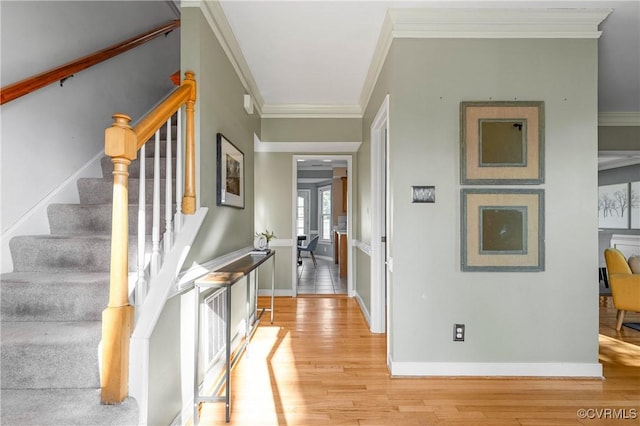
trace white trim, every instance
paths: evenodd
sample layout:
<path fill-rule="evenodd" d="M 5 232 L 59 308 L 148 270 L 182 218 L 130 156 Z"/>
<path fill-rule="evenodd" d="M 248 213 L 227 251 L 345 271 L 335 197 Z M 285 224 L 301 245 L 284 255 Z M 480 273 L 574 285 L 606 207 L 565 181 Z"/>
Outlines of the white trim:
<path fill-rule="evenodd" d="M 368 244 L 364 242 L 357 240 L 353 240 L 353 245 L 362 251 L 362 252 L 370 257 L 371 255 L 371 246 Z"/>
<path fill-rule="evenodd" d="M 182 277 L 178 275 L 196 237 L 208 212 L 208 208 L 201 207 L 192 215 L 186 215 L 183 227 L 173 246 L 172 250 L 166 253 L 161 269 L 149 286 L 150 290 L 142 306 L 137 309 L 137 318 L 134 330 L 132 334 L 132 339 L 150 339 L 168 298 L 176 294 L 176 283 L 180 283 Z"/>
<path fill-rule="evenodd" d="M 254 152 L 268 152 L 291 153 L 353 153 L 358 151 L 362 142 L 263 142 L 254 134 Z"/>
<path fill-rule="evenodd" d="M 262 108 L 264 102 L 259 89 L 252 74 L 236 38 L 220 4 L 218 1 L 183 0 L 181 5 L 183 8 L 188 7 L 195 7 L 201 10 L 207 22 L 221 45 L 243 86 L 253 98 L 257 113 L 261 116 Z"/>
<path fill-rule="evenodd" d="M 386 230 L 382 229 L 382 219 L 383 215 L 381 193 L 384 183 L 382 179 L 382 167 L 387 167 L 382 163 L 386 140 L 382 131 L 389 126 L 389 108 L 390 98 L 387 93 L 370 127 L 371 137 L 371 149 L 370 153 L 371 169 L 371 247 L 370 252 L 371 260 L 370 264 L 371 294 L 371 319 L 370 328 L 372 333 L 384 333 L 387 329 L 387 323 L 384 302 L 386 298 L 383 274 L 387 273 L 386 268 L 382 261 L 382 244 L 381 239 L 383 234 Z M 387 339 L 391 338 L 388 332 Z M 386 349 L 389 351 L 389 344 Z"/>
<path fill-rule="evenodd" d="M 597 39 L 603 34 L 597 27 L 614 9 L 563 9 L 499 8 L 455 9 L 421 8 L 419 9 L 389 9 L 388 12 L 393 24 L 393 38 L 536 38 L 571 39 L 576 38 Z"/>
<path fill-rule="evenodd" d="M 640 126 L 640 112 L 602 112 L 598 114 L 598 126 Z"/>
<path fill-rule="evenodd" d="M 292 247 L 293 245 L 293 240 L 291 239 L 280 239 L 274 238 L 269 242 L 269 246 L 272 247 Z"/>
<path fill-rule="evenodd" d="M 597 363 L 502 363 L 462 362 L 458 363 L 452 362 L 397 362 L 390 360 L 391 375 L 395 377 L 402 376 L 476 376 L 485 377 L 489 376 L 534 377 L 569 377 L 602 378 L 602 365 Z"/>
<path fill-rule="evenodd" d="M 262 118 L 362 118 L 362 111 L 360 105 L 320 105 L 298 104 L 265 104 L 262 108 Z"/>
<path fill-rule="evenodd" d="M 362 299 L 359 293 L 356 292 L 354 296 L 355 299 L 360 307 L 362 313 L 364 317 L 366 322 L 370 325 L 371 323 L 371 319 L 369 311 L 367 309 L 366 305 Z"/>
<path fill-rule="evenodd" d="M 364 110 L 368 104 L 376 83 L 382 70 L 393 40 L 393 24 L 389 15 L 389 13 L 387 13 L 384 20 L 378 40 L 364 84 L 360 97 L 361 109 Z"/>

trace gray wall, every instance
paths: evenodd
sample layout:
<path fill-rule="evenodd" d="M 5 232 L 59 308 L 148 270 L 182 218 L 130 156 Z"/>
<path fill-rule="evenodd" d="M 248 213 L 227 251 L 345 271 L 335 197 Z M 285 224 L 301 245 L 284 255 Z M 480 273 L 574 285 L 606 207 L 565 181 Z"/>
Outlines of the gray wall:
<path fill-rule="evenodd" d="M 267 142 L 360 142 L 362 138 L 361 131 L 361 120 L 358 118 L 328 118 L 324 119 L 320 118 L 263 118 L 261 126 L 262 131 L 261 140 Z"/>
<path fill-rule="evenodd" d="M 65 82 L 63 87 L 56 83 L 2 106 L 1 158 L 2 180 L 1 211 L 3 232 L 91 159 L 104 149 L 104 130 L 113 122 L 111 115 L 117 112 L 127 113 L 136 121 L 174 86 L 168 77 L 179 68 L 180 29 L 166 37 L 160 37 L 146 44 L 79 73 Z M 27 2 L 1 1 L 0 5 L 1 19 L 1 85 L 7 85 L 107 47 L 177 18 L 166 2 L 131 1 L 127 2 L 59 2 L 55 1 Z"/>
<path fill-rule="evenodd" d="M 636 151 L 640 150 L 640 126 L 600 126 L 598 129 L 598 149 L 601 151 L 616 151 L 620 150 L 625 151 Z"/>
<path fill-rule="evenodd" d="M 254 166 L 253 143 L 254 132 L 258 133 L 260 124 L 258 115 L 248 115 L 243 108 L 243 95 L 245 91 L 236 73 L 200 9 L 194 7 L 182 8 L 181 70 L 194 70 L 198 88 L 198 97 L 196 105 L 196 157 L 199 186 L 197 201 L 199 205 L 209 208 L 208 214 L 184 264 L 187 268 L 252 245 L 254 233 Z M 148 424 L 169 424 L 181 408 L 187 405 L 193 396 L 191 388 L 181 386 L 186 382 L 190 383 L 193 372 L 193 349 L 180 347 L 180 359 L 176 359 L 181 341 L 188 341 L 193 334 L 192 292 L 182 296 L 181 308 L 177 310 L 177 302 L 171 301 L 163 312 L 150 340 L 150 371 Z M 245 209 L 216 206 L 216 135 L 219 131 L 244 153 Z M 246 289 L 242 281 L 233 287 L 232 297 L 234 302 L 232 317 L 234 331 L 243 311 Z M 204 370 L 201 356 L 200 378 Z M 179 332 L 175 324 L 181 324 Z"/>
<path fill-rule="evenodd" d="M 390 285 L 390 349 L 394 362 L 598 363 L 598 292 L 594 269 L 597 259 L 597 216 L 594 211 L 597 195 L 597 40 L 529 40 L 395 39 L 390 54 L 390 82 L 383 81 L 367 109 L 368 118 L 379 108 L 384 87 L 388 84 L 390 95 L 390 182 L 392 237 L 394 271 Z M 539 187 L 545 189 L 546 271 L 534 273 L 473 273 L 460 271 L 460 212 L 459 103 L 465 100 L 543 100 L 546 108 L 546 181 Z M 410 185 L 428 184 L 437 186 L 436 204 L 411 204 L 408 196 Z M 466 323 L 468 339 L 462 344 L 452 342 L 451 332 L 453 323 Z M 362 192 L 370 183 L 362 172 L 359 183 Z M 363 226 L 368 219 L 364 209 L 360 209 L 360 219 Z"/>

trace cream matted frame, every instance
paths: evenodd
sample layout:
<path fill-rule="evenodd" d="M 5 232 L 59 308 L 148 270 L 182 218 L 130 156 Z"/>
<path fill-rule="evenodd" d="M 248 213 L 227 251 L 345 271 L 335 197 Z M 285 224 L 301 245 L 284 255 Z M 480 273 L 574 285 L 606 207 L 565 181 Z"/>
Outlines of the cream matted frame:
<path fill-rule="evenodd" d="M 543 101 L 463 101 L 460 105 L 461 165 L 461 184 L 540 184 L 544 182 L 544 158 L 545 114 Z M 506 153 L 509 148 L 499 140 L 492 141 L 488 131 L 483 137 L 484 124 L 488 125 L 501 123 L 518 128 L 521 133 L 521 145 L 517 149 L 521 158 L 514 162 Z M 496 158 L 490 162 L 483 161 L 482 155 L 486 146 L 490 146 Z M 505 160 L 501 161 L 503 155 Z"/>
<path fill-rule="evenodd" d="M 461 270 L 466 271 L 513 271 L 524 272 L 544 270 L 544 189 L 484 189 L 466 188 L 461 190 Z M 515 243 L 516 247 L 500 248 L 501 243 L 492 243 L 494 247 L 487 247 L 484 232 L 492 232 L 495 238 L 501 238 L 509 233 L 516 233 Z M 519 218 L 519 222 L 505 220 L 504 223 L 490 223 L 486 221 L 510 216 Z M 483 216 L 486 212 L 497 213 L 495 217 Z"/>

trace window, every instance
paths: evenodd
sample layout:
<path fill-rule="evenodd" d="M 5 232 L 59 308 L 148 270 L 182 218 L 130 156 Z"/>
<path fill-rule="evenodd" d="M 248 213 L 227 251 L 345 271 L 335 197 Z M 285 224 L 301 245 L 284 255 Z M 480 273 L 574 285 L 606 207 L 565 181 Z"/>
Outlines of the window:
<path fill-rule="evenodd" d="M 320 240 L 329 241 L 331 240 L 332 205 L 331 204 L 332 194 L 330 185 L 318 188 L 318 204 L 319 218 L 318 222 Z"/>
<path fill-rule="evenodd" d="M 309 235 L 309 223 L 310 195 L 311 191 L 307 189 L 305 190 L 298 190 L 297 202 L 296 209 L 296 229 L 297 235 Z"/>

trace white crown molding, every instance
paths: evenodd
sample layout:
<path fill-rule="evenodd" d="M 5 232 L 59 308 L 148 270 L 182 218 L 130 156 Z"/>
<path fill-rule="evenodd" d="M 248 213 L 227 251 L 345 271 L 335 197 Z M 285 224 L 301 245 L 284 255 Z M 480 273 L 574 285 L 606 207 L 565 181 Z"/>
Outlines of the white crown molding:
<path fill-rule="evenodd" d="M 421 9 L 392 9 L 388 11 L 392 21 L 394 38 L 599 38 L 602 32 L 598 30 L 598 25 L 611 13 L 613 9 L 532 9 L 528 8 L 494 9 L 487 8 L 469 9 L 451 9 L 423 8 Z"/>
<path fill-rule="evenodd" d="M 297 104 L 267 104 L 262 106 L 262 118 L 361 118 L 362 116 L 360 105 L 319 105 Z"/>
<path fill-rule="evenodd" d="M 388 9 L 360 98 L 362 112 L 366 108 L 394 38 L 551 38 L 599 38 L 601 34 L 597 26 L 611 13 L 613 9 L 532 9 L 526 8 L 514 9 L 452 9 L 423 8 L 419 9 Z"/>
<path fill-rule="evenodd" d="M 264 101 L 240 47 L 221 6 L 219 1 L 195 0 L 189 0 L 187 1 L 182 1 L 182 7 L 192 7 L 199 8 L 202 12 L 207 22 L 217 38 L 238 76 L 243 86 L 250 94 L 255 101 L 254 105 L 259 115 L 261 114 L 262 108 Z"/>
<path fill-rule="evenodd" d="M 360 98 L 360 108 L 363 114 L 368 104 L 374 88 L 380 74 L 389 51 L 393 40 L 393 25 L 389 13 L 387 13 L 383 22 L 377 45 L 364 83 Z"/>
<path fill-rule="evenodd" d="M 640 112 L 603 112 L 598 115 L 599 120 L 598 123 L 599 126 L 640 126 Z"/>

